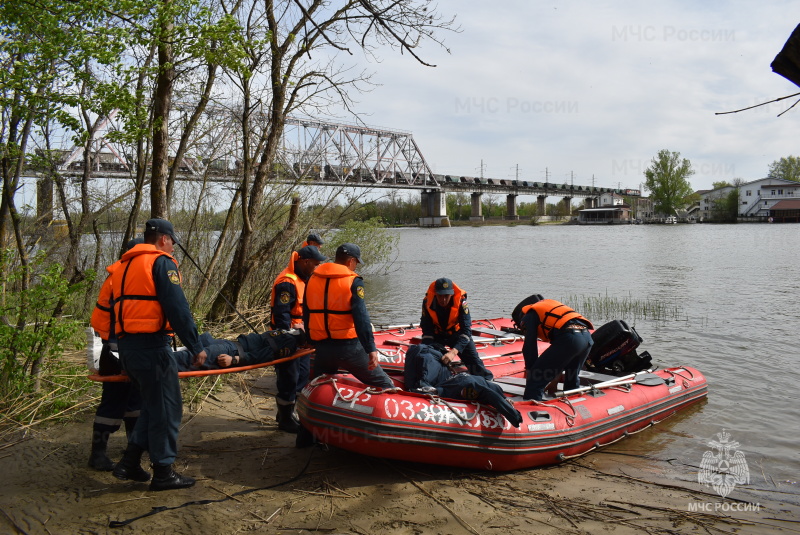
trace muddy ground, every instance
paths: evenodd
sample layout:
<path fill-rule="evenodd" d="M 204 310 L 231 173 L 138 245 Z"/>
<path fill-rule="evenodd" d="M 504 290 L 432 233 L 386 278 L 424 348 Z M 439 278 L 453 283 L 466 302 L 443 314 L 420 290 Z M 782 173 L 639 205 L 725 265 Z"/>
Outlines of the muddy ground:
<path fill-rule="evenodd" d="M 150 492 L 146 483 L 122 482 L 87 467 L 93 413 L 76 422 L 24 431 L 0 446 L 0 533 L 61 534 L 105 533 L 192 534 L 277 533 L 372 534 L 643 533 L 800 533 L 797 489 L 765 491 L 737 488 L 724 502 L 712 489 L 697 484 L 697 467 L 676 459 L 661 459 L 648 455 L 646 433 L 670 433 L 667 423 L 617 444 L 555 467 L 505 473 L 479 472 L 384 460 L 318 447 L 302 450 L 294 449 L 294 436 L 278 431 L 274 419 L 274 377 L 269 370 L 233 377 L 211 394 L 185 396 L 184 424 L 180 435 L 181 452 L 176 468 L 199 479 L 194 488 L 176 491 Z M 110 453 L 117 460 L 126 442 L 122 431 L 111 437 Z M 128 522 L 123 527 L 110 527 L 110 522 Z"/>

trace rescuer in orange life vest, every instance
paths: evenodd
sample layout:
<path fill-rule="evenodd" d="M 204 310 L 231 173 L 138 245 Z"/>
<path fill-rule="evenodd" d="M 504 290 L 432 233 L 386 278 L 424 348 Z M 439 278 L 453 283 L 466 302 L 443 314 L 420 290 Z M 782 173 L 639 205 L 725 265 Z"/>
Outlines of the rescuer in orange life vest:
<path fill-rule="evenodd" d="M 394 384 L 380 366 L 369 315 L 364 301 L 365 293 L 362 278 L 353 271 L 361 261 L 359 247 L 351 243 L 344 243 L 337 248 L 335 262 L 320 265 L 312 274 L 306 286 L 303 307 L 304 322 L 308 336 L 315 349 L 315 355 L 312 376 L 316 377 L 323 374 L 335 374 L 340 367 L 348 371 L 366 385 L 391 389 L 395 388 Z"/>
<path fill-rule="evenodd" d="M 344 243 L 336 249 L 335 262 L 322 264 L 314 271 L 306 285 L 303 307 L 304 326 L 315 350 L 312 377 L 328 374 L 334 374 L 342 367 L 366 385 L 395 391 L 394 383 L 380 366 L 369 315 L 364 301 L 365 293 L 362 279 L 354 270 L 361 261 L 360 247 L 351 243 Z M 300 448 L 313 445 L 313 436 L 301 425 L 295 445 Z"/>
<path fill-rule="evenodd" d="M 140 412 L 140 397 L 137 389 L 129 382 L 102 382 L 102 392 L 100 402 L 97 408 L 93 428 L 92 444 L 89 465 L 93 469 L 101 471 L 110 471 L 114 469 L 115 464 L 107 455 L 107 445 L 110 435 L 116 432 L 124 421 L 127 439 L 129 440 Z M 112 310 L 113 298 L 110 275 L 119 261 L 107 268 L 109 275 L 103 283 L 91 316 L 91 326 L 102 341 L 102 349 L 99 361 L 99 375 L 115 375 L 122 372 L 118 357 L 118 349 Z M 123 254 L 136 245 L 143 243 L 143 238 L 135 238 L 126 243 L 123 250 Z"/>
<path fill-rule="evenodd" d="M 537 293 L 520 302 L 512 313 L 512 319 L 525 335 L 523 350 L 526 372 L 526 385 L 523 398 L 541 401 L 544 397 L 545 388 L 550 384 L 550 390 L 554 392 L 558 377 L 564 372 L 563 391 L 579 388 L 579 374 L 590 352 L 593 342 L 589 329 L 594 328 L 591 322 L 575 311 L 558 301 L 544 298 Z M 551 345 L 540 356 L 538 353 L 537 337 Z"/>
<path fill-rule="evenodd" d="M 442 362 L 446 364 L 460 357 L 461 361 L 467 368 L 470 374 L 483 377 L 487 380 L 492 380 L 493 374 L 487 370 L 479 356 L 473 340 L 471 331 L 472 327 L 471 318 L 467 302 L 467 294 L 447 278 L 440 278 L 430 284 L 423 302 L 420 323 L 422 334 L 422 343 L 427 344 L 434 343 L 450 347 L 452 349 L 442 351 L 443 355 Z"/>
<path fill-rule="evenodd" d="M 194 479 L 175 472 L 172 466 L 177 455 L 177 442 L 183 407 L 177 367 L 170 345 L 174 332 L 192 354 L 195 367 L 205 364 L 206 355 L 182 287 L 177 263 L 171 255 L 178 240 L 171 222 L 161 219 L 151 219 L 146 222 L 143 243 L 126 252 L 117 266 L 111 273 L 116 331 L 122 366 L 140 392 L 142 400 L 141 412 L 122 460 L 114 467 L 113 474 L 116 478 L 143 482 L 150 480 L 150 474 L 140 466 L 142 453 L 147 450 L 154 469 L 150 490 L 164 490 L 190 487 L 196 483 Z"/>
<path fill-rule="evenodd" d="M 304 329 L 302 313 L 302 305 L 306 282 L 321 262 L 325 261 L 326 257 L 320 253 L 316 246 L 308 245 L 293 253 L 289 265 L 277 277 L 272 287 L 270 329 L 279 330 Z M 310 357 L 305 356 L 276 365 L 277 387 L 276 403 L 278 408 L 277 419 L 279 429 L 286 432 L 295 433 L 299 430 L 299 423 L 294 413 L 296 396 L 306 385 L 309 377 Z"/>

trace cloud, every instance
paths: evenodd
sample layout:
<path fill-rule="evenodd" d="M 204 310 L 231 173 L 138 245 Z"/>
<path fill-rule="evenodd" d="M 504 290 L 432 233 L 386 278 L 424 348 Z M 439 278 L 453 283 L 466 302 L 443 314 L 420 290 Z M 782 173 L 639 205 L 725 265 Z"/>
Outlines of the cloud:
<path fill-rule="evenodd" d="M 473 2 L 446 0 L 438 3 L 442 14 L 456 14 L 463 31 L 443 36 L 452 54 L 428 45 L 419 52 L 437 68 L 422 67 L 408 55 L 381 50 L 382 62 L 369 64 L 381 86 L 361 97 L 357 109 L 366 114 L 365 122 L 386 128 L 411 131 L 429 163 L 440 173 L 479 175 L 482 159 L 486 176 L 513 177 L 519 164 L 522 179 L 543 180 L 546 172 L 558 182 L 575 177 L 575 183 L 608 186 L 638 187 L 644 170 L 660 148 L 676 151 L 692 161 L 698 171 L 691 181 L 694 189 L 706 189 L 716 180 L 762 178 L 771 162 L 798 151 L 795 143 L 799 109 L 779 118 L 775 116 L 791 104 L 774 104 L 748 112 L 719 116 L 714 113 L 745 107 L 796 92 L 798 88 L 771 71 L 769 65 L 799 21 L 786 19 L 795 10 L 789 2 L 691 2 L 685 1 L 597 3 Z"/>

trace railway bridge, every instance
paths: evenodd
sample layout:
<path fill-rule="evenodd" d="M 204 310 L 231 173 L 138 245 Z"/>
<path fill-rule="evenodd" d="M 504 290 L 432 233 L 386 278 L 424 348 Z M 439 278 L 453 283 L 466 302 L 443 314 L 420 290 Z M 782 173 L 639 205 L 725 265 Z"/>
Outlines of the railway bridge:
<path fill-rule="evenodd" d="M 545 215 L 546 198 L 556 196 L 569 208 L 573 199 L 583 199 L 586 207 L 596 207 L 601 194 L 613 191 L 625 195 L 639 195 L 639 190 L 621 190 L 572 184 L 451 175 L 433 173 L 411 132 L 344 123 L 329 122 L 288 116 L 277 160 L 271 171 L 271 181 L 302 186 L 407 189 L 418 190 L 420 194 L 421 212 L 420 226 L 440 226 L 447 223 L 446 194 L 450 192 L 468 193 L 471 198 L 471 220 L 483 220 L 481 197 L 485 194 L 506 195 L 507 219 L 517 219 L 517 196 L 522 195 L 537 196 L 538 214 Z M 213 127 L 203 129 L 203 137 L 192 141 L 193 155 L 171 164 L 179 166 L 178 180 L 190 181 L 208 180 L 221 183 L 238 183 L 242 180 L 241 162 L 236 153 L 241 144 L 236 135 L 235 120 L 230 110 L 212 110 L 207 113 L 214 115 Z M 129 179 L 134 166 L 123 147 L 118 147 L 104 135 L 115 128 L 113 112 L 96 131 L 90 145 L 94 151 L 92 177 L 108 179 Z M 84 170 L 84 146 L 75 146 L 63 152 L 59 170 L 63 175 L 80 176 Z"/>

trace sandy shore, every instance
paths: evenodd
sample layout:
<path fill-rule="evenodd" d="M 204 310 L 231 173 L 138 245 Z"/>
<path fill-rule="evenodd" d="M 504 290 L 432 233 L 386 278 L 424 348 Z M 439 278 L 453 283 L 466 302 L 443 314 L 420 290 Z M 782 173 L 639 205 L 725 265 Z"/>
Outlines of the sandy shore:
<path fill-rule="evenodd" d="M 0 533 L 61 534 L 86 533 L 210 534 L 259 533 L 453 534 L 558 533 L 800 533 L 798 489 L 765 492 L 739 487 L 724 501 L 712 490 L 696 483 L 697 468 L 680 461 L 648 457 L 646 433 L 669 433 L 669 424 L 649 430 L 608 448 L 555 467 L 503 473 L 469 471 L 369 458 L 323 447 L 295 450 L 293 436 L 278 431 L 274 419 L 274 377 L 269 370 L 231 378 L 222 388 L 205 397 L 186 397 L 178 469 L 199 479 L 192 489 L 156 493 L 147 491 L 147 484 L 116 481 L 110 474 L 87 468 L 92 416 L 88 414 L 81 421 L 30 431 L 0 446 Z M 124 431 L 111 437 L 110 452 L 116 460 L 125 446 Z M 134 520 L 122 528 L 109 528 L 110 522 Z"/>

